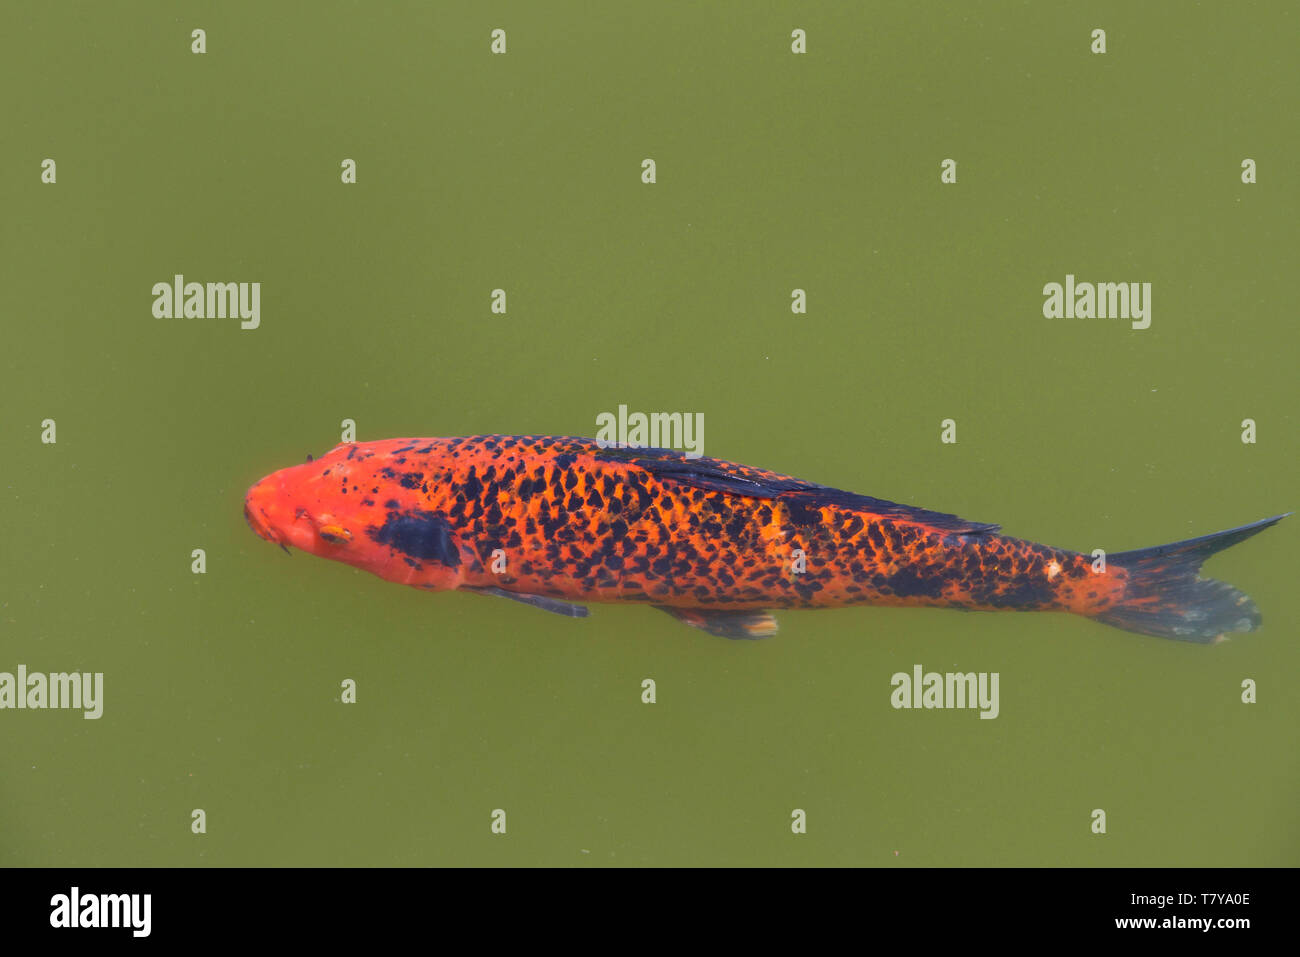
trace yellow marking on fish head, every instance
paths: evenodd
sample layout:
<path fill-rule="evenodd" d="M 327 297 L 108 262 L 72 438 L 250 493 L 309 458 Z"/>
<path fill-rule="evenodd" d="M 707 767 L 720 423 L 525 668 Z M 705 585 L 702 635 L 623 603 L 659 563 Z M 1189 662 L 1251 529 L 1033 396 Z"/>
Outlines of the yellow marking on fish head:
<path fill-rule="evenodd" d="M 352 533 L 343 526 L 336 524 L 326 524 L 320 526 L 317 530 L 319 537 L 330 544 L 340 546 L 347 545 L 352 539 Z"/>

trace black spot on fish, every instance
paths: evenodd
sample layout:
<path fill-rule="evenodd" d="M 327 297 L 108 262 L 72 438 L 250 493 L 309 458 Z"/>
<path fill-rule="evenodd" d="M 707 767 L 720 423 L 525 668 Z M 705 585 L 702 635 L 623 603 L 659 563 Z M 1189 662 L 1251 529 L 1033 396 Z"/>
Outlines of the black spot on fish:
<path fill-rule="evenodd" d="M 423 480 L 423 474 L 419 472 L 408 472 L 403 474 L 400 480 L 400 484 L 405 488 L 412 489 L 418 488 Z"/>
<path fill-rule="evenodd" d="M 384 504 L 386 509 L 396 509 L 400 508 L 400 503 L 395 499 L 389 498 Z"/>
<path fill-rule="evenodd" d="M 1017 583 L 1000 595 L 994 595 L 989 598 L 987 603 L 995 607 L 1001 607 L 1031 609 L 1047 605 L 1052 601 L 1052 594 L 1050 588 L 1031 580 Z"/>
<path fill-rule="evenodd" d="M 942 581 L 937 578 L 925 578 L 918 574 L 914 568 L 904 567 L 888 578 L 888 583 L 894 594 L 901 597 L 922 596 L 938 598 L 942 592 Z"/>
<path fill-rule="evenodd" d="M 384 526 L 368 529 L 369 536 L 378 543 L 387 545 L 412 557 L 437 561 L 449 567 L 458 567 L 460 563 L 459 553 L 452 540 L 450 526 L 442 515 L 421 510 L 412 510 L 405 512 L 390 512 Z"/>
<path fill-rule="evenodd" d="M 562 469 L 568 469 L 576 460 L 576 456 L 569 453 L 563 453 L 556 456 L 554 461 L 557 468 Z"/>
<path fill-rule="evenodd" d="M 483 488 L 482 484 L 476 474 L 475 468 L 471 467 L 468 474 L 461 485 L 461 489 L 469 499 L 477 499 L 481 495 Z"/>
<path fill-rule="evenodd" d="M 805 527 L 819 525 L 823 519 L 820 510 L 798 502 L 791 501 L 785 503 L 792 523 L 796 526 Z"/>

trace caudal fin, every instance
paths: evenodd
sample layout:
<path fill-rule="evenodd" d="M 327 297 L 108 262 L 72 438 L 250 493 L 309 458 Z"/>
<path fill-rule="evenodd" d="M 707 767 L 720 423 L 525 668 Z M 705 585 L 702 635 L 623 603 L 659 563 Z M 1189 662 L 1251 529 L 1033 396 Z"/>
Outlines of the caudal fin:
<path fill-rule="evenodd" d="M 1262 616 L 1251 597 L 1227 583 L 1198 577 L 1201 564 L 1214 554 L 1248 538 L 1286 517 L 1287 513 L 1236 528 L 1170 544 L 1107 555 L 1106 562 L 1129 571 L 1127 591 L 1120 603 L 1095 616 L 1096 620 L 1129 631 L 1166 638 L 1207 643 L 1227 633 L 1253 631 L 1262 623 Z"/>

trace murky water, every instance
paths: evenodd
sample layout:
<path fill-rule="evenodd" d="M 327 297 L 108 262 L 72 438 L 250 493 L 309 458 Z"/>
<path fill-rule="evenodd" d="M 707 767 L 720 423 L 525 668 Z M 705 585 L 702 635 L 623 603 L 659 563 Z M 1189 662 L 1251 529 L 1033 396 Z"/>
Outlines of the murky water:
<path fill-rule="evenodd" d="M 492 24 L 467 11 L 315 4 L 310 13 L 156 5 L 132 10 L 30 8 L 0 42 L 4 97 L 4 485 L 0 670 L 103 672 L 102 718 L 66 711 L 0 710 L 0 864 L 944 864 L 1296 865 L 1300 856 L 1295 550 L 1297 518 L 1213 559 L 1206 571 L 1250 592 L 1266 616 L 1261 631 L 1212 648 L 1140 637 L 1069 616 L 874 609 L 782 613 L 780 635 L 757 643 L 710 638 L 648 608 L 599 606 L 582 622 L 479 596 L 420 594 L 299 553 L 291 559 L 250 532 L 240 513 L 244 489 L 263 474 L 333 447 L 347 418 L 361 439 L 506 431 L 592 435 L 602 411 L 703 412 L 707 454 L 1003 525 L 1007 533 L 1081 551 L 1133 549 L 1202 534 L 1296 508 L 1293 156 L 1293 11 L 1104 3 L 1084 19 L 1021 5 L 786 9 L 734 4 L 594 12 L 583 4 L 497 6 Z M 242 332 L 236 319 L 155 319 L 151 287 L 179 273 L 196 282 L 261 282 L 260 327 Z M 1000 714 L 891 708 L 891 675 L 922 669 L 999 674 Z M 1082 281 L 1151 283 L 1149 329 L 1115 319 L 1044 319 L 1044 285 Z M 489 54 L 491 26 L 507 30 L 507 55 Z M 1088 52 L 1093 27 L 1108 29 L 1106 54 Z M 807 30 L 807 54 L 790 53 L 792 29 Z M 1242 159 L 1258 162 L 1258 184 L 1241 183 Z M 206 29 L 207 53 L 191 54 L 191 29 Z M 57 183 L 39 182 L 43 158 L 57 160 Z M 357 184 L 340 183 L 343 160 L 356 160 Z M 957 183 L 941 184 L 942 160 L 956 160 Z M 792 290 L 806 290 L 807 314 L 791 313 Z M 57 444 L 41 443 L 42 420 L 55 420 Z"/>

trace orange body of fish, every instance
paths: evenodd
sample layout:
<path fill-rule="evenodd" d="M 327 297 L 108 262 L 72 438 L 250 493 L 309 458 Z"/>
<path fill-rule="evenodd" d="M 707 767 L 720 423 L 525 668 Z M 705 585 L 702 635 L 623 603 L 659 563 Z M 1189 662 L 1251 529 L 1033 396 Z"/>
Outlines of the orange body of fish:
<path fill-rule="evenodd" d="M 467 590 L 519 600 L 562 615 L 586 616 L 582 602 L 646 602 L 711 633 L 736 638 L 766 637 L 777 630 L 770 609 L 834 607 L 857 604 L 1071 612 L 1143 634 L 1203 642 L 1260 625 L 1260 615 L 1250 598 L 1227 584 L 1198 577 L 1200 564 L 1210 555 L 1271 525 L 1283 515 L 1182 543 L 1108 555 L 1103 565 L 1089 556 L 1000 535 L 998 526 L 846 492 L 764 470 L 662 449 L 607 448 L 588 438 L 490 435 L 461 438 L 396 439 L 340 445 L 322 458 L 272 473 L 247 491 L 244 517 L 262 538 L 367 570 L 386 580 L 430 590 Z"/>

